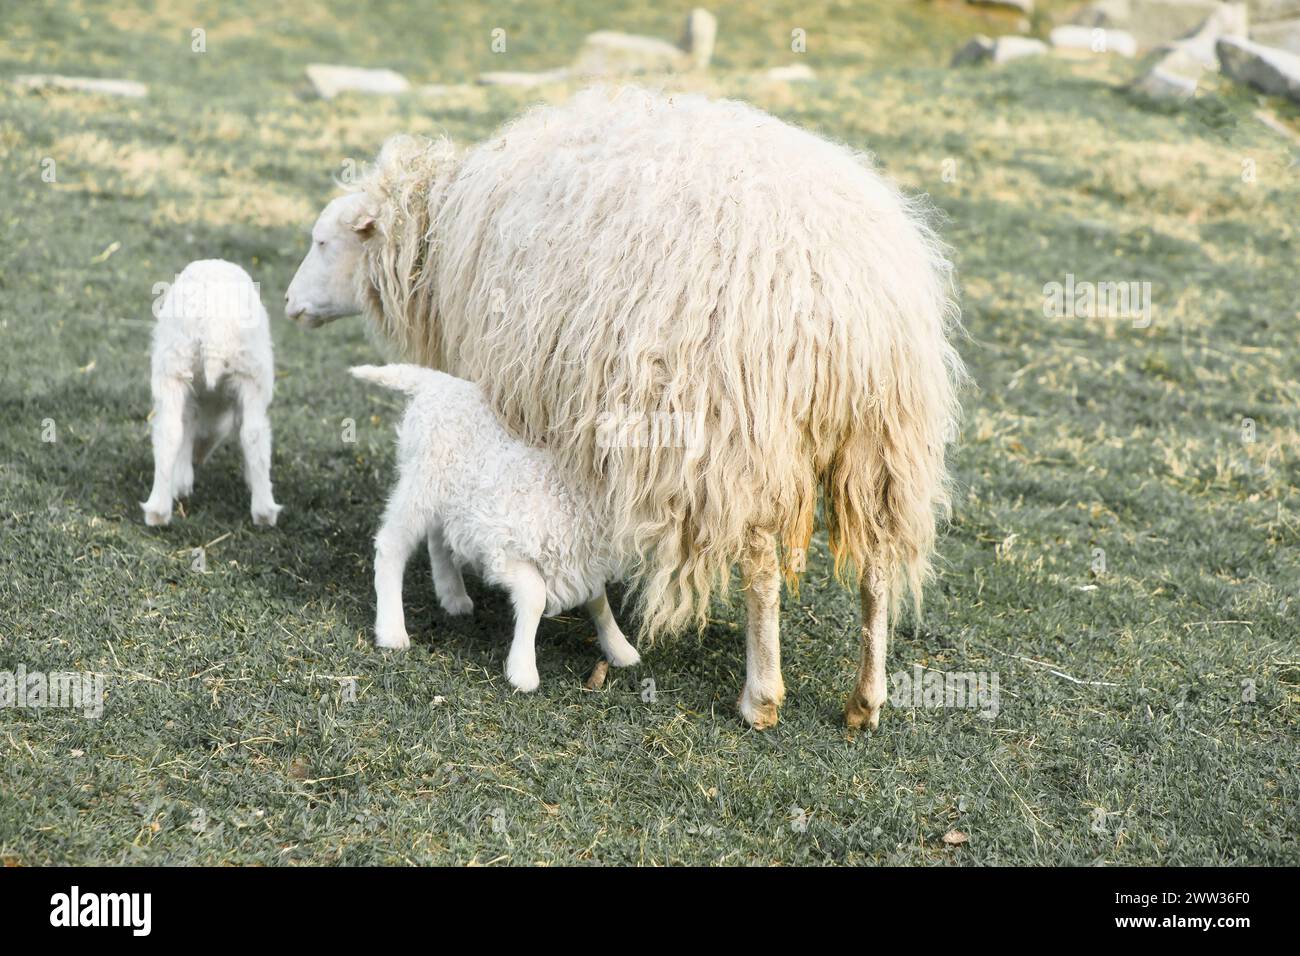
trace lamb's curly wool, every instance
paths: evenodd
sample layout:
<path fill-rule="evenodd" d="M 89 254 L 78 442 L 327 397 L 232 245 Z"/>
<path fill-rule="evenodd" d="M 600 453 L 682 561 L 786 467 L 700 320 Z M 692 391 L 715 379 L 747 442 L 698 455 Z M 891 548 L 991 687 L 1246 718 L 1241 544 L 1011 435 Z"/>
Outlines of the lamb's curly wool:
<path fill-rule="evenodd" d="M 157 305 L 151 357 L 152 429 L 155 469 L 151 496 L 142 506 L 147 524 L 164 525 L 170 523 L 173 499 L 191 495 L 195 466 L 202 465 L 231 432 L 237 430 L 244 458 L 245 477 L 251 493 L 251 512 L 255 525 L 275 525 L 281 507 L 274 501 L 270 477 L 271 429 L 267 411 L 274 388 L 273 348 L 267 313 L 260 300 L 258 287 L 241 267 L 223 260 L 198 260 L 186 266 Z"/>
<path fill-rule="evenodd" d="M 726 580 L 753 530 L 773 532 L 784 546 L 786 574 L 800 570 L 820 490 L 837 569 L 858 575 L 869 562 L 880 568 L 895 602 L 906 583 L 918 601 L 933 547 L 937 514 L 947 507 L 945 443 L 955 424 L 961 362 L 948 337 L 956 321 L 949 262 L 920 209 L 859 154 L 790 126 L 743 103 L 626 89 L 585 91 L 562 107 L 537 107 L 461 157 L 449 144 L 398 136 L 387 144 L 362 188 L 378 210 L 360 289 L 370 321 L 405 357 L 480 383 L 495 410 L 522 438 L 551 448 L 564 468 L 605 492 L 616 538 L 642 557 L 632 572 L 647 633 L 703 621 L 712 589 Z M 601 441 L 610 416 L 663 413 L 703 422 L 699 440 L 680 447 Z"/>
<path fill-rule="evenodd" d="M 401 602 L 403 568 L 416 545 L 427 540 L 438 597 L 449 614 L 473 609 L 458 568 L 468 564 L 491 583 L 509 590 L 516 610 L 515 638 L 507 663 L 507 676 L 516 687 L 529 691 L 539 686 L 533 647 L 538 618 L 585 604 L 596 622 L 599 641 L 610 663 L 623 667 L 640 661 L 612 618 L 605 595 L 605 581 L 622 577 L 622 558 L 611 543 L 598 496 L 565 480 L 548 450 L 529 447 L 511 437 L 496 418 L 477 385 L 428 368 L 399 364 L 353 367 L 354 376 L 405 392 L 413 397 L 398 429 L 398 479 L 376 538 L 377 645 L 401 650 L 409 645 Z"/>

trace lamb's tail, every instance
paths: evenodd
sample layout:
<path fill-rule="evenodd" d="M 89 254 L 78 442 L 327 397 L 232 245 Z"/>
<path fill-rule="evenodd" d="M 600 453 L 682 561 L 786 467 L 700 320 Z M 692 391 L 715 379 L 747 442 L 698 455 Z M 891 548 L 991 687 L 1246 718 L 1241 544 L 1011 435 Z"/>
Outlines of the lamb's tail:
<path fill-rule="evenodd" d="M 366 365 L 351 367 L 350 372 L 354 377 L 413 395 L 438 377 L 438 373 L 428 368 L 412 364 L 391 364 L 383 366 Z"/>
<path fill-rule="evenodd" d="M 209 391 L 216 389 L 227 368 L 226 356 L 221 351 L 205 349 L 202 355 L 202 364 L 205 388 Z"/>

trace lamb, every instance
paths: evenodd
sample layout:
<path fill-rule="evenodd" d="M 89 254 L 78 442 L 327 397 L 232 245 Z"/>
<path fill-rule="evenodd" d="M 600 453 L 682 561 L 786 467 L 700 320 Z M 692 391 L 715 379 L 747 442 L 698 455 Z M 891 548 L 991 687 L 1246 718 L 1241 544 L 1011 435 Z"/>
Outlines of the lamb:
<path fill-rule="evenodd" d="M 747 613 L 747 674 L 737 707 L 753 728 L 772 727 L 784 697 L 778 624 L 782 575 L 792 585 L 803 570 L 820 498 L 830 552 L 841 580 L 859 588 L 863 617 L 860 665 L 844 714 L 850 727 L 876 726 L 886 695 L 886 652 L 891 620 L 907 591 L 918 613 L 940 519 L 950 503 L 946 447 L 955 436 L 964 366 L 951 340 L 959 329 L 949 258 L 920 202 L 908 198 L 864 156 L 782 122 L 744 103 L 628 88 L 585 90 L 563 105 L 534 108 L 473 149 L 403 135 L 388 140 L 367 175 L 327 206 L 313 228 L 313 244 L 288 289 L 285 315 L 308 327 L 363 312 L 377 337 L 404 359 L 475 381 L 512 434 L 551 450 L 566 476 L 609 503 L 611 540 L 635 555 L 630 581 L 645 638 L 706 622 L 710 599 L 741 569 Z M 608 417 L 661 415 L 702 422 L 697 443 L 601 441 Z"/>
<path fill-rule="evenodd" d="M 508 590 L 515 610 L 515 629 L 505 668 L 507 680 L 523 693 L 536 690 L 540 682 L 536 665 L 535 636 L 540 619 L 583 604 L 594 621 L 603 656 L 616 667 L 639 664 L 640 656 L 620 631 L 606 598 L 605 583 L 623 576 L 626 564 L 608 539 L 608 522 L 598 501 L 565 481 L 551 453 L 528 446 L 511 437 L 497 420 L 478 385 L 416 365 L 352 367 L 352 375 L 413 396 L 398 429 L 398 481 L 390 497 L 376 538 L 375 581 L 377 604 L 375 635 L 378 648 L 409 648 L 402 604 L 403 572 L 408 559 L 421 541 L 427 542 L 436 594 L 443 609 L 450 615 L 467 614 L 473 609 L 460 569 L 467 564 L 489 582 Z"/>
<path fill-rule="evenodd" d="M 188 264 L 157 305 L 151 358 L 152 428 L 154 475 L 151 495 L 141 506 L 148 526 L 169 525 L 174 499 L 189 497 L 193 487 L 195 466 L 203 464 L 232 430 L 238 429 L 243 454 L 245 478 L 251 493 L 251 512 L 254 525 L 274 526 L 282 507 L 274 501 L 270 476 L 271 432 L 267 411 L 273 392 L 273 353 L 268 317 L 253 281 L 241 267 L 223 260 L 200 260 Z"/>

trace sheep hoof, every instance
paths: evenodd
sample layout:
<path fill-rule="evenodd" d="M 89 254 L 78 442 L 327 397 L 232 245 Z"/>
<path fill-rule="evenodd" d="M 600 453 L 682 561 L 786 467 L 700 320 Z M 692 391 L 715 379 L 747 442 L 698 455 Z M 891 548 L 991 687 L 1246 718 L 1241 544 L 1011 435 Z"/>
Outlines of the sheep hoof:
<path fill-rule="evenodd" d="M 509 683 L 518 690 L 525 693 L 530 693 L 537 690 L 540 684 L 540 678 L 535 666 L 530 668 L 519 666 L 512 666 L 508 661 L 506 669 L 506 677 Z"/>
<path fill-rule="evenodd" d="M 471 614 L 474 608 L 473 600 L 467 595 L 460 595 L 442 599 L 440 597 L 440 603 L 445 613 L 451 616 L 459 616 Z"/>
<path fill-rule="evenodd" d="M 399 631 L 390 632 L 386 631 L 382 632 L 376 631 L 375 647 L 386 649 L 397 650 L 409 650 L 410 642 L 409 637 L 404 629 Z"/>
<path fill-rule="evenodd" d="M 171 522 L 172 513 L 170 507 L 165 510 L 152 508 L 147 505 L 143 505 L 144 516 L 145 524 L 152 527 L 165 526 Z"/>
<path fill-rule="evenodd" d="M 754 730 L 766 730 L 776 725 L 779 720 L 779 701 L 772 699 L 762 700 L 746 688 L 742 693 L 737 703 L 738 709 L 745 720 Z"/>
<path fill-rule="evenodd" d="M 620 644 L 604 648 L 605 657 L 613 667 L 627 667 L 639 664 L 641 659 L 636 649 L 624 639 Z"/>
<path fill-rule="evenodd" d="M 259 526 L 272 527 L 276 525 L 277 519 L 282 507 L 278 505 L 272 505 L 268 507 L 259 508 L 252 510 L 252 521 L 255 526 Z"/>
<path fill-rule="evenodd" d="M 884 701 L 873 705 L 863 699 L 855 692 L 849 698 L 846 704 L 844 714 L 845 722 L 849 729 L 856 730 L 866 726 L 873 731 L 877 729 L 880 716 Z"/>

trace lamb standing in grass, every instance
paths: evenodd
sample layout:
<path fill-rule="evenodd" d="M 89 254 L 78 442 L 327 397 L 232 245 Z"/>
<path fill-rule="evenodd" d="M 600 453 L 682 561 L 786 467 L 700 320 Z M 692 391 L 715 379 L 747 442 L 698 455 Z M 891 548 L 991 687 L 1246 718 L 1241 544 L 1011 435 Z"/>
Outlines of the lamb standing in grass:
<path fill-rule="evenodd" d="M 156 526 L 170 523 L 173 500 L 192 493 L 195 464 L 203 464 L 233 429 L 238 428 L 244 459 L 245 477 L 252 496 L 251 511 L 254 524 L 273 526 L 281 507 L 273 499 L 270 476 L 271 432 L 267 411 L 273 391 L 273 355 L 268 319 L 256 286 L 243 268 L 222 260 L 201 260 L 188 264 L 159 303 L 152 349 L 152 367 L 154 480 L 151 495 L 142 505 L 147 525 Z"/>
<path fill-rule="evenodd" d="M 465 564 L 510 593 L 516 616 L 513 641 L 506 662 L 506 679 L 522 692 L 539 687 L 534 638 L 540 619 L 583 604 L 595 622 L 601 650 L 614 666 L 636 665 L 640 658 L 614 621 L 604 589 L 607 581 L 623 577 L 623 563 L 610 544 L 608 524 L 601 516 L 598 502 L 564 480 L 549 452 L 522 444 L 508 434 L 491 411 L 478 385 L 415 364 L 353 367 L 352 375 L 414 396 L 398 429 L 399 480 L 389 500 L 376 542 L 375 581 L 377 602 L 376 645 L 401 650 L 410 646 L 401 603 L 404 565 L 420 542 L 427 541 L 435 589 L 444 611 L 455 616 L 473 610 L 459 568 Z"/>

